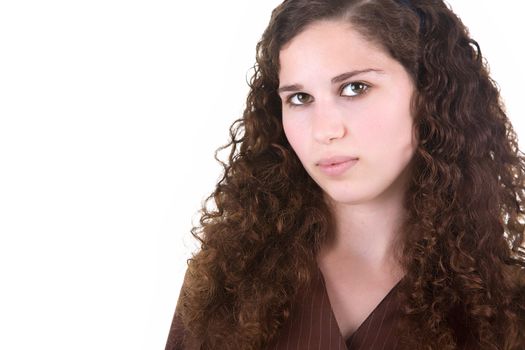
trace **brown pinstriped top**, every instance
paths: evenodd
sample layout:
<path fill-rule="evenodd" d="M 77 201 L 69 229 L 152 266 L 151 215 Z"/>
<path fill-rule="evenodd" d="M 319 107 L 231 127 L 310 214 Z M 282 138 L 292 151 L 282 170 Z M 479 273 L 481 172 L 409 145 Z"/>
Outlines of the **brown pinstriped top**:
<path fill-rule="evenodd" d="M 398 288 L 400 281 L 396 284 L 350 337 L 345 340 L 342 336 L 328 298 L 324 279 L 319 268 L 318 273 L 312 289 L 302 295 L 292 309 L 291 316 L 282 329 L 281 333 L 266 350 L 303 350 L 307 349 L 330 350 L 396 350 L 398 337 L 392 331 L 392 327 L 395 321 L 399 306 L 395 292 Z M 166 350 L 184 350 L 181 345 L 184 330 L 180 321 L 175 313 L 167 341 Z"/>
<path fill-rule="evenodd" d="M 310 293 L 303 294 L 302 299 L 296 304 L 291 316 L 280 335 L 267 350 L 297 350 L 302 349 L 337 350 L 396 350 L 398 339 L 392 330 L 400 304 L 395 294 L 400 284 L 401 280 L 390 290 L 375 308 L 350 337 L 344 339 L 341 333 L 329 301 L 325 283 L 322 273 L 318 269 L 318 276 Z"/>

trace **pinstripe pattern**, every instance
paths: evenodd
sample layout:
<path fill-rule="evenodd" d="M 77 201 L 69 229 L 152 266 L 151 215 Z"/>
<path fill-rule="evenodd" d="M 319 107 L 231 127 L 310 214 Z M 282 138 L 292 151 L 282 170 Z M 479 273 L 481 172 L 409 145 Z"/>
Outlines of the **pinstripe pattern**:
<path fill-rule="evenodd" d="M 346 343 L 349 350 L 379 349 L 386 350 L 392 350 L 396 348 L 398 340 L 391 332 L 400 306 L 398 302 L 395 298 L 395 291 L 399 285 L 399 283 L 393 287 L 354 333 L 352 336 L 347 339 Z"/>
<path fill-rule="evenodd" d="M 323 331 L 323 323 L 321 322 L 319 322 L 319 328 L 320 340 L 318 350 L 322 350 L 321 345 L 323 342 L 324 341 L 323 334 L 322 329 Z M 324 303 L 326 298 L 324 294 L 322 295 L 320 311 L 319 316 L 319 320 L 322 320 L 322 311 L 325 306 Z"/>
<path fill-rule="evenodd" d="M 394 292 L 400 284 L 394 286 L 368 317 L 346 341 L 341 334 L 327 294 L 326 287 L 322 274 L 319 269 L 317 278 L 311 291 L 305 291 L 299 303 L 295 305 L 295 311 L 291 315 L 289 321 L 274 344 L 270 346 L 267 350 L 282 350 L 289 349 L 288 345 L 292 344 L 292 349 L 343 350 L 396 350 L 398 338 L 391 332 L 399 306 Z"/>
<path fill-rule="evenodd" d="M 297 303 L 292 305 L 290 317 L 281 330 L 280 334 L 266 350 L 306 350 L 310 349 L 325 350 L 396 350 L 398 339 L 391 331 L 398 311 L 399 305 L 393 292 L 399 284 L 392 289 L 358 328 L 345 342 L 338 325 L 329 300 L 324 279 L 319 269 L 311 289 L 304 291 L 297 297 Z M 165 350 L 191 350 L 182 348 L 182 339 L 186 332 L 175 313 Z"/>
<path fill-rule="evenodd" d="M 381 329 L 383 325 L 385 317 L 386 317 L 386 313 L 383 313 L 380 324 L 378 325 L 379 329 Z M 376 333 L 373 341 L 371 345 L 372 347 L 373 348 L 377 340 L 379 333 Z M 385 308 L 388 309 L 392 300 L 393 299 L 387 298 L 386 297 L 387 301 L 387 306 L 386 304 Z"/>
<path fill-rule="evenodd" d="M 278 336 L 265 350 L 307 350 L 311 349 L 324 350 L 398 350 L 399 337 L 392 331 L 396 321 L 399 316 L 400 304 L 395 292 L 400 283 L 393 287 L 367 318 L 346 341 L 341 334 L 335 316 L 331 307 L 324 279 L 320 269 L 311 288 L 301 293 L 292 306 L 289 319 L 283 326 Z M 452 328 L 457 331 L 458 339 L 458 348 L 464 350 L 479 349 L 478 343 L 459 314 L 455 311 L 451 313 Z M 193 344 L 186 348 L 182 348 L 182 341 L 187 332 L 175 312 L 165 350 L 196 350 L 198 347 L 193 339 L 189 339 Z M 181 294 L 184 287 L 181 288 Z"/>

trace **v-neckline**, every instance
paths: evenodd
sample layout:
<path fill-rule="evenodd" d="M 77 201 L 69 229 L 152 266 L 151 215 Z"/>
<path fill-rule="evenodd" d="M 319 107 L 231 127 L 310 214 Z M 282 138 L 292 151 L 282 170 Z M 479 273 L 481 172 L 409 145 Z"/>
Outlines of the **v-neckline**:
<path fill-rule="evenodd" d="M 380 309 L 383 305 L 389 298 L 394 291 L 398 288 L 404 278 L 404 276 L 390 289 L 376 306 L 371 311 L 368 315 L 359 325 L 352 334 L 345 338 L 342 333 L 334 313 L 328 293 L 326 286 L 326 282 L 322 273 L 322 272 L 318 266 L 318 273 L 322 283 L 324 297 L 327 299 L 328 305 L 331 317 L 336 322 L 336 326 L 339 332 L 339 334 L 344 343 L 348 346 L 350 345 L 354 337 L 362 328 L 373 315 L 376 311 Z"/>

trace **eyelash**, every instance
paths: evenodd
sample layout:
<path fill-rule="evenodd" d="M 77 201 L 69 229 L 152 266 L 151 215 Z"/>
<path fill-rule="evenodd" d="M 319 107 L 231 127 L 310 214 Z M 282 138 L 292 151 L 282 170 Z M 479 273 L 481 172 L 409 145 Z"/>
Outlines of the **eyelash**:
<path fill-rule="evenodd" d="M 355 82 L 350 82 L 342 86 L 340 90 L 340 94 L 347 87 L 354 84 L 357 85 L 357 84 L 362 85 L 364 86 L 363 91 L 357 95 L 353 96 L 341 96 L 351 99 L 357 98 L 367 93 L 371 86 L 363 82 L 357 81 L 353 81 Z M 286 98 L 286 104 L 290 107 L 292 108 L 304 106 L 307 103 L 299 104 L 295 104 L 290 102 L 292 98 L 300 94 L 305 95 L 309 95 L 305 93 L 294 93 Z"/>

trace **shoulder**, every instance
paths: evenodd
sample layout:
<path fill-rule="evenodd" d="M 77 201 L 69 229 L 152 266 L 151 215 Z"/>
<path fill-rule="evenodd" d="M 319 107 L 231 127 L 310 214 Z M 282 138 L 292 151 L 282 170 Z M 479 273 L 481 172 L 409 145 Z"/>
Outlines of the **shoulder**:
<path fill-rule="evenodd" d="M 166 345 L 165 350 L 183 350 L 188 348 L 185 345 L 186 338 L 188 337 L 188 332 L 182 320 L 181 315 L 182 304 L 186 287 L 187 287 L 188 274 L 188 270 L 186 270 L 180 290 L 178 298 L 170 328 Z"/>
<path fill-rule="evenodd" d="M 182 322 L 177 313 L 175 311 L 171 325 L 165 350 L 183 350 L 183 344 L 186 333 L 186 331 Z"/>

